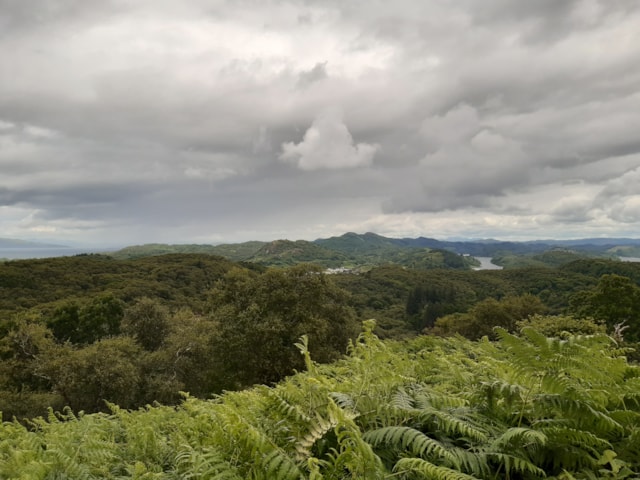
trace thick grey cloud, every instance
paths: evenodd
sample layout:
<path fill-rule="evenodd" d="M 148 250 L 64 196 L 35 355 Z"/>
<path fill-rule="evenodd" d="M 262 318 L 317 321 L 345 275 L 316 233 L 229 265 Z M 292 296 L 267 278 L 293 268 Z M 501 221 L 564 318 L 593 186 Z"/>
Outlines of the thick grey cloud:
<path fill-rule="evenodd" d="M 145 241 L 232 241 L 283 237 L 312 238 L 350 231 L 373 230 L 386 235 L 483 236 L 514 238 L 637 234 L 640 217 L 640 139 L 640 6 L 631 0 L 421 2 L 414 0 L 391 2 L 248 1 L 158 0 L 150 1 L 0 0 L 0 230 L 2 235 L 94 243 L 124 244 Z"/>

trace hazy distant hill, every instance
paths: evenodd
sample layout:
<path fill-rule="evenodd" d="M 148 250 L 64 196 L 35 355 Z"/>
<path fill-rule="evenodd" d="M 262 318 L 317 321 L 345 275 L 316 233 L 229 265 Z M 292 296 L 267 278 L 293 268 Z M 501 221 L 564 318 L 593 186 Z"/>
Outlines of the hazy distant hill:
<path fill-rule="evenodd" d="M 60 248 L 65 246 L 52 244 L 34 242 L 20 239 L 0 238 L 0 248 Z"/>
<path fill-rule="evenodd" d="M 610 253 L 622 257 L 640 257 L 640 245 L 619 245 L 606 250 Z"/>
<path fill-rule="evenodd" d="M 129 246 L 110 254 L 113 258 L 124 259 L 140 258 L 142 257 L 162 255 L 172 253 L 197 253 L 222 256 L 233 261 L 244 261 L 255 255 L 266 242 L 250 241 L 245 243 L 216 245 L 200 244 L 148 244 L 133 246 Z"/>
<path fill-rule="evenodd" d="M 338 267 L 343 265 L 349 258 L 342 253 L 335 250 L 324 248 L 312 242 L 301 240 L 296 241 L 284 240 L 277 240 L 265 244 L 252 256 L 246 260 L 269 265 L 277 265 L 281 266 L 307 262 L 317 263 L 329 267 Z"/>
<path fill-rule="evenodd" d="M 479 256 L 492 256 L 499 253 L 509 252 L 513 254 L 536 254 L 560 248 L 569 249 L 576 252 L 580 252 L 605 255 L 610 254 L 622 256 L 637 256 L 640 251 L 640 239 L 618 238 L 593 238 L 569 240 L 541 240 L 517 242 L 493 240 L 443 241 L 430 238 L 421 237 L 414 239 L 406 238 L 394 240 L 399 245 L 418 247 L 440 248 L 453 251 L 457 253 Z"/>
<path fill-rule="evenodd" d="M 129 246 L 110 254 L 112 257 L 120 259 L 129 259 L 161 255 L 173 253 L 194 253 L 215 254 L 213 250 L 215 246 L 209 245 L 187 244 L 182 245 L 156 244 L 145 244 L 143 245 Z"/>
<path fill-rule="evenodd" d="M 256 255 L 267 242 L 255 241 L 249 241 L 247 242 L 232 244 L 223 244 L 214 246 L 213 251 L 216 255 L 220 255 L 233 261 L 244 261 L 249 259 Z"/>
<path fill-rule="evenodd" d="M 314 243 L 325 248 L 349 254 L 368 254 L 391 249 L 396 250 L 400 247 L 394 239 L 384 237 L 373 233 L 357 234 L 352 232 L 348 232 L 341 236 L 315 240 Z"/>
<path fill-rule="evenodd" d="M 368 267 L 390 263 L 412 268 L 447 268 L 466 269 L 473 265 L 473 257 L 493 257 L 494 262 L 507 268 L 526 266 L 558 266 L 580 258 L 590 258 L 640 257 L 640 240 L 619 238 L 603 239 L 582 239 L 562 241 L 545 240 L 522 242 L 509 242 L 490 239 L 463 241 L 445 241 L 424 237 L 394 239 L 371 233 L 360 234 L 349 232 L 343 235 L 311 241 L 299 240 L 278 240 L 270 242 L 253 241 L 234 244 L 215 245 L 177 245 L 155 244 L 127 247 L 111 255 L 117 258 L 134 258 L 171 253 L 203 253 L 222 256 L 233 261 L 243 261 L 271 265 L 284 266 L 304 262 L 316 263 L 328 267 Z"/>
<path fill-rule="evenodd" d="M 408 267 L 421 269 L 428 268 L 469 268 L 474 264 L 470 259 L 461 257 L 459 253 L 443 248 L 436 243 L 423 241 L 428 239 L 417 239 L 413 241 L 409 239 L 397 239 L 389 238 L 372 233 L 358 234 L 349 232 L 341 236 L 315 240 L 314 243 L 329 249 L 343 253 L 348 256 L 353 263 L 361 265 L 378 265 L 386 263 L 392 263 Z"/>

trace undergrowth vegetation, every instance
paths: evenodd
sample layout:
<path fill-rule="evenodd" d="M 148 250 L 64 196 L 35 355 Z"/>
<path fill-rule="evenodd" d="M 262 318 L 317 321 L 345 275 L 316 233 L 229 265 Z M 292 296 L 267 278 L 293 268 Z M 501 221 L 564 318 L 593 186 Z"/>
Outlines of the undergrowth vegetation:
<path fill-rule="evenodd" d="M 423 336 L 407 342 L 383 342 L 373 334 L 374 322 L 366 321 L 364 331 L 350 347 L 348 358 L 323 366 L 312 361 L 305 336 L 297 345 L 305 361 L 305 371 L 287 378 L 274 387 L 258 386 L 241 392 L 229 392 L 208 401 L 187 397 L 178 407 L 152 406 L 130 412 L 111 405 L 111 413 L 85 415 L 69 411 L 34 420 L 28 425 L 8 421 L 0 425 L 0 478 L 49 479 L 191 479 L 437 479 L 444 480 L 561 478 L 565 479 L 636 478 L 640 475 L 640 368 L 627 363 L 624 350 L 603 334 L 550 339 L 526 326 L 518 336 L 497 329 L 497 342 Z"/>

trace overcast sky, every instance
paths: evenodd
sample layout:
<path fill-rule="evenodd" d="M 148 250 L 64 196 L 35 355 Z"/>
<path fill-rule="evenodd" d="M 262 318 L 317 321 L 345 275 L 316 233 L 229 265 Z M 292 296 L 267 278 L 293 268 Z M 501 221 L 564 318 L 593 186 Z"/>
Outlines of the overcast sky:
<path fill-rule="evenodd" d="M 620 236 L 640 237 L 640 3 L 636 0 L 325 0 L 321 1 L 103 0 L 0 0 L 0 236 L 92 245 L 121 245 L 150 242 L 213 243 L 283 238 L 312 239 L 355 231 L 372 231 L 386 236 L 473 237 L 508 239 Z"/>

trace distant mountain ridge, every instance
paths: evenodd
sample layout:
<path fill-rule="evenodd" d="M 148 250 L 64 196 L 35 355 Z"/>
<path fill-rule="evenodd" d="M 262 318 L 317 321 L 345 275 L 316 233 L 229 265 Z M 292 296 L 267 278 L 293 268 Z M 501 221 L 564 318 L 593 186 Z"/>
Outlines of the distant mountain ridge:
<path fill-rule="evenodd" d="M 568 240 L 538 240 L 515 242 L 517 241 L 504 241 L 492 239 L 462 241 L 443 241 L 430 238 L 420 237 L 415 239 L 407 238 L 393 240 L 399 244 L 409 246 L 447 249 L 462 254 L 469 254 L 479 256 L 491 256 L 497 252 L 508 251 L 515 253 L 539 253 L 556 248 L 570 248 L 578 251 L 591 252 L 605 252 L 610 249 L 624 249 L 628 247 L 640 247 L 640 239 L 620 238 L 592 238 Z"/>
<path fill-rule="evenodd" d="M 475 257 L 491 257 L 508 266 L 539 265 L 555 266 L 581 257 L 640 257 L 640 239 L 618 238 L 606 238 L 563 240 L 540 240 L 519 242 L 488 239 L 464 241 L 446 241 L 426 237 L 410 238 L 390 238 L 370 232 L 362 234 L 348 232 L 342 235 L 310 241 L 304 240 L 276 240 L 269 242 L 252 241 L 233 244 L 211 245 L 179 245 L 151 244 L 127 247 L 111 254 L 117 258 L 131 258 L 172 253 L 203 253 L 222 256 L 230 260 L 257 263 L 265 265 L 285 266 L 303 262 L 317 263 L 326 267 L 352 267 L 380 265 L 386 263 L 393 263 L 412 268 L 471 268 Z"/>
<path fill-rule="evenodd" d="M 374 233 L 368 232 L 364 234 L 357 234 L 352 232 L 348 232 L 338 237 L 333 237 L 325 239 L 317 239 L 312 242 L 328 249 L 349 253 L 369 253 L 382 250 L 387 248 L 400 246 L 397 239 L 387 238 Z"/>

